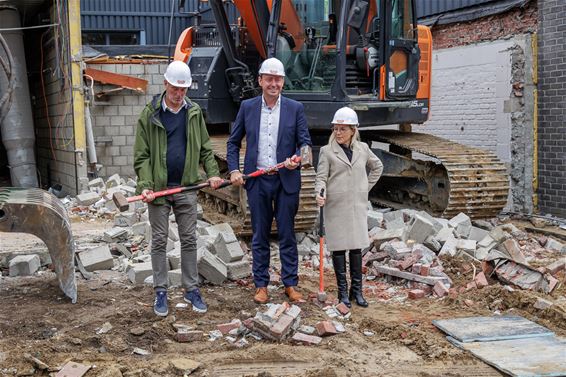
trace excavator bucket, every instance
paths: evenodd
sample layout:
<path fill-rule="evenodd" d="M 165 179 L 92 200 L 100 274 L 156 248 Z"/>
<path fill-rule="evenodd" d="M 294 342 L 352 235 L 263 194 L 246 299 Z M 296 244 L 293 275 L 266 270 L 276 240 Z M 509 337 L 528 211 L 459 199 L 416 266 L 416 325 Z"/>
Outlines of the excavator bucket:
<path fill-rule="evenodd" d="M 0 188 L 0 232 L 16 232 L 29 233 L 38 237 L 47 245 L 59 282 L 61 290 L 75 303 L 77 299 L 77 293 L 74 264 L 75 246 L 70 223 L 65 207 L 54 195 L 40 189 L 32 188 L 6 188 Z"/>

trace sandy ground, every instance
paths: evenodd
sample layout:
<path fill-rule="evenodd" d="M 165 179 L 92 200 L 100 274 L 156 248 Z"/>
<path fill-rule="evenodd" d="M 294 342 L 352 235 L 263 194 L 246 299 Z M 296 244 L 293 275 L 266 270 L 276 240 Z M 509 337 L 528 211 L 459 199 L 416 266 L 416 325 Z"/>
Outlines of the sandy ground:
<path fill-rule="evenodd" d="M 483 289 L 462 293 L 456 298 L 409 300 L 398 302 L 379 300 L 379 295 L 365 297 L 371 302 L 368 309 L 354 307 L 351 319 L 345 322 L 346 332 L 323 340 L 319 346 L 294 345 L 288 341 L 278 343 L 247 338 L 249 345 L 240 349 L 223 339 L 209 342 L 207 337 L 191 343 L 176 343 L 173 323 L 181 323 L 206 332 L 215 329 L 217 324 L 228 322 L 234 318 L 245 319 L 266 308 L 252 302 L 253 287 L 250 280 L 218 286 L 205 285 L 202 290 L 210 309 L 207 314 L 198 314 L 188 309 L 176 309 L 174 304 L 182 302 L 182 291 L 174 288 L 170 293 L 170 315 L 164 319 L 156 317 L 152 310 L 152 288 L 147 286 L 133 287 L 122 272 L 110 271 L 96 273 L 94 279 L 86 281 L 77 274 L 78 302 L 72 305 L 59 290 L 54 272 L 45 271 L 30 277 L 0 277 L 0 375 L 49 375 L 49 371 L 39 371 L 24 355 L 28 353 L 55 369 L 70 360 L 95 366 L 85 376 L 163 376 L 176 375 L 170 364 L 172 359 L 189 358 L 202 364 L 191 376 L 501 376 L 495 369 L 451 345 L 430 321 L 440 318 L 492 315 L 496 309 L 503 314 L 521 315 L 546 326 L 560 335 L 566 335 L 566 306 L 563 302 L 543 311 L 533 308 L 533 304 L 542 294 L 517 290 L 510 292 L 497 283 Z M 73 222 L 73 230 L 79 246 L 84 247 L 96 241 L 103 231 L 112 226 L 110 221 Z M 40 240 L 27 234 L 0 233 L 3 252 L 45 248 Z M 470 281 L 472 272 L 465 261 L 452 260 L 444 262 L 449 274 L 456 282 Z M 311 302 L 302 304 L 302 324 L 313 325 L 326 317 L 325 312 Z M 300 271 L 301 287 L 304 293 L 317 292 L 318 277 L 314 271 L 303 266 Z M 272 302 L 281 303 L 286 299 L 280 287 L 270 289 Z M 335 295 L 336 289 L 332 273 L 326 272 L 327 292 Z M 564 296 L 565 289 L 564 284 L 549 297 L 554 300 Z M 96 333 L 107 321 L 113 328 L 105 334 Z M 137 347 L 150 352 L 147 356 L 135 355 L 132 350 Z M 366 330 L 373 332 L 373 336 L 363 335 Z"/>

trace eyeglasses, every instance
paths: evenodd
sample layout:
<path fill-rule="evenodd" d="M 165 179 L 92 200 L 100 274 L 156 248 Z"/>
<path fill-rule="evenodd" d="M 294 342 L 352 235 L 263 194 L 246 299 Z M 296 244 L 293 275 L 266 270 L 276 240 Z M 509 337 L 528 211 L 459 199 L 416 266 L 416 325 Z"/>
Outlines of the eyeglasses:
<path fill-rule="evenodd" d="M 333 127 L 332 130 L 336 133 L 343 133 L 348 131 L 352 129 L 351 127 Z"/>

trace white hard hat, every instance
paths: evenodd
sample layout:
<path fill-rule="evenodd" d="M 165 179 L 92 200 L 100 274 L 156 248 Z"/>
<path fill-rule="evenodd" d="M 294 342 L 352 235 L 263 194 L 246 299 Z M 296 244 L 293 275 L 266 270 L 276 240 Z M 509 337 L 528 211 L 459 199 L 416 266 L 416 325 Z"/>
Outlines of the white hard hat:
<path fill-rule="evenodd" d="M 355 111 L 348 107 L 342 107 L 335 112 L 333 119 L 331 123 L 334 124 L 352 125 L 357 126 L 359 125 L 358 121 L 358 117 Z"/>
<path fill-rule="evenodd" d="M 276 58 L 269 58 L 263 62 L 260 68 L 259 73 L 260 75 L 265 74 L 266 74 L 285 77 L 285 72 L 284 67 L 282 62 Z"/>
<path fill-rule="evenodd" d="M 168 66 L 164 75 L 165 80 L 170 84 L 177 87 L 190 87 L 192 82 L 191 73 L 190 69 L 187 64 L 181 61 L 172 61 Z"/>

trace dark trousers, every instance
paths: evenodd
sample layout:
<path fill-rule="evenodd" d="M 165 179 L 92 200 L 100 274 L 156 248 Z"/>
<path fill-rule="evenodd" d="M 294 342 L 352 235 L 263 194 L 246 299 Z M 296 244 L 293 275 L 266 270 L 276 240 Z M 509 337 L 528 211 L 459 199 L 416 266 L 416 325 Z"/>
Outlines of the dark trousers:
<path fill-rule="evenodd" d="M 298 285 L 298 256 L 296 240 L 294 229 L 294 219 L 298 210 L 299 192 L 292 194 L 286 193 L 282 187 L 279 175 L 259 176 L 252 186 L 247 191 L 249 208 L 250 206 L 253 233 L 252 240 L 253 271 L 255 287 L 266 287 L 270 280 L 269 274 L 270 252 L 269 237 L 274 216 L 277 224 L 279 243 L 279 249 L 281 264 L 281 276 L 283 284 L 287 287 Z"/>

